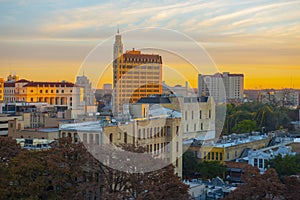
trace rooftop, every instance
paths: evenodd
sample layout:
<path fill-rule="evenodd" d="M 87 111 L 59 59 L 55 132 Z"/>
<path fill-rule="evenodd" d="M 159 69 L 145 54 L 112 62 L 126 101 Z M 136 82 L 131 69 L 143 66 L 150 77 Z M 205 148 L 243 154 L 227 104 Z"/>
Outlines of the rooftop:
<path fill-rule="evenodd" d="M 227 140 L 223 140 L 220 142 L 215 143 L 211 142 L 203 144 L 205 146 L 211 146 L 223 148 L 229 147 L 241 144 L 248 143 L 255 141 L 262 140 L 268 138 L 268 136 L 266 135 L 260 135 L 258 136 L 250 136 L 246 138 L 240 138 L 233 140 L 231 139 Z"/>

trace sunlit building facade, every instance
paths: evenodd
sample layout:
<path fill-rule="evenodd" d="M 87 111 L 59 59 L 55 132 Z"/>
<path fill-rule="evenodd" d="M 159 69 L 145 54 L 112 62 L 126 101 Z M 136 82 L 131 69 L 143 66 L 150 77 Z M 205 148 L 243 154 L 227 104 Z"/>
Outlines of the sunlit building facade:
<path fill-rule="evenodd" d="M 80 104 L 80 88 L 74 84 L 69 82 L 36 82 L 30 81 L 23 79 L 13 82 L 8 82 L 4 84 L 4 101 L 9 103 L 10 102 L 45 102 L 51 105 L 58 107 L 62 107 L 66 109 L 76 109 Z"/>
<path fill-rule="evenodd" d="M 137 102 L 140 98 L 156 94 L 162 94 L 162 59 L 160 55 L 154 54 L 142 54 L 141 51 L 134 50 L 123 52 L 123 45 L 121 39 L 121 35 L 117 34 L 116 37 L 114 47 L 113 78 L 113 114 L 116 116 L 122 114 L 123 109 L 123 105 Z"/>

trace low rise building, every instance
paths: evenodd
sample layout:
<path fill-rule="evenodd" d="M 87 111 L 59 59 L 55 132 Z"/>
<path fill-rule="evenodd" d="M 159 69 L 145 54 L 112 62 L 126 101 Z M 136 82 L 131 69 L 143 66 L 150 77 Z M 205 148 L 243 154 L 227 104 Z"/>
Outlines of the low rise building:
<path fill-rule="evenodd" d="M 271 138 L 265 135 L 262 135 L 258 136 L 250 136 L 246 138 L 239 138 L 235 140 L 224 140 L 220 142 L 215 143 L 212 141 L 213 142 L 204 143 L 199 149 L 198 153 L 198 157 L 207 161 L 219 161 L 223 163 L 226 161 L 232 161 L 238 158 L 243 157 L 243 153 L 249 149 L 254 149 L 256 150 L 264 148 L 268 145 L 271 139 Z"/>
<path fill-rule="evenodd" d="M 178 176 L 182 177 L 182 133 L 180 128 L 181 122 L 181 118 L 166 116 L 156 116 L 158 117 L 146 118 L 137 118 L 123 123 L 115 122 L 108 124 L 104 124 L 103 121 L 97 121 L 85 122 L 70 124 L 61 124 L 59 130 L 60 137 L 71 137 L 75 143 L 80 140 L 87 144 L 95 144 L 100 146 L 106 144 L 112 144 L 116 146 L 122 144 L 132 144 L 138 146 L 143 146 L 147 152 L 164 160 L 168 163 L 172 163 L 175 167 L 175 172 Z"/>

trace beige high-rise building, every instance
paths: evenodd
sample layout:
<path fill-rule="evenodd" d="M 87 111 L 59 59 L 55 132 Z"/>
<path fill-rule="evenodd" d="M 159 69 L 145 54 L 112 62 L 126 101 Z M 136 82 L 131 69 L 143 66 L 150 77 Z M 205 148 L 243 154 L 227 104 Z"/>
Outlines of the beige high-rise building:
<path fill-rule="evenodd" d="M 199 74 L 198 77 L 198 95 L 201 96 L 213 96 L 216 102 L 222 102 L 226 101 L 235 102 L 239 102 L 243 100 L 244 88 L 244 75 L 242 74 L 231 74 L 228 72 L 224 72 L 221 74 L 222 73 L 217 73 L 213 75 L 205 75 Z"/>
<path fill-rule="evenodd" d="M 4 100 L 4 79 L 2 78 L 0 78 L 0 102 Z"/>
<path fill-rule="evenodd" d="M 137 102 L 140 98 L 156 94 L 162 94 L 162 59 L 160 55 L 156 54 L 142 54 L 141 51 L 134 50 L 123 52 L 123 45 L 121 40 L 121 36 L 118 32 L 115 39 L 114 49 L 113 76 L 113 113 L 115 116 L 119 116 L 123 114 L 123 106 L 126 105 Z"/>

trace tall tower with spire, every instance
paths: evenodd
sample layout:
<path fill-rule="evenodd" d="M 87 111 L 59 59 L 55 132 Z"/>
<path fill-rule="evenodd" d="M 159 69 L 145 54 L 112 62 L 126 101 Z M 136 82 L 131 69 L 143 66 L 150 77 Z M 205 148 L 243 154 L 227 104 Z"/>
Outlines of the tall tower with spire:
<path fill-rule="evenodd" d="M 115 42 L 113 48 L 113 88 L 114 88 L 113 92 L 113 96 L 112 101 L 113 101 L 112 110 L 114 114 L 118 113 L 119 109 L 120 111 L 118 100 L 119 92 L 117 88 L 118 80 L 118 70 L 123 52 L 123 46 L 120 33 L 119 32 L 119 27 L 115 36 Z"/>
<path fill-rule="evenodd" d="M 119 34 L 119 30 L 118 28 L 117 33 L 115 37 L 115 40 L 113 54 L 113 59 L 114 61 L 118 58 L 123 54 L 123 45 L 121 39 L 121 35 Z"/>

